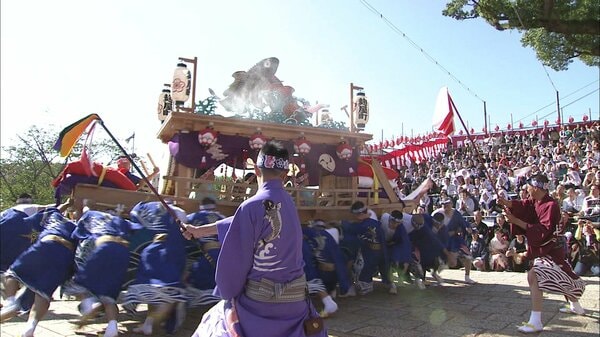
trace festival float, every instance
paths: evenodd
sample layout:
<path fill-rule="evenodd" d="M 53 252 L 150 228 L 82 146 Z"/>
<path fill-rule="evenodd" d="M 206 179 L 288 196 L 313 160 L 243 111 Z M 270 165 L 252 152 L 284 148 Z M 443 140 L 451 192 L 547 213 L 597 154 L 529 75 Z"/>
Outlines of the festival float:
<path fill-rule="evenodd" d="M 237 71 L 232 74 L 234 80 L 220 98 L 210 89 L 211 95 L 195 104 L 195 87 L 196 59 L 180 59 L 170 86 L 166 85 L 160 94 L 157 111 L 160 124 L 157 136 L 168 149 L 170 156 L 168 167 L 162 171 L 162 185 L 151 193 L 87 182 L 72 184 L 70 191 L 75 208 L 82 208 L 86 199 L 94 201 L 97 207 L 114 208 L 119 204 L 129 209 L 138 202 L 162 198 L 170 200 L 188 212 L 196 212 L 202 198 L 209 196 L 216 200 L 219 210 L 226 215 L 232 215 L 240 203 L 255 193 L 257 185 L 253 178 L 253 162 L 264 143 L 272 139 L 282 142 L 292 156 L 286 186 L 296 204 L 301 219 L 343 220 L 350 217 L 349 208 L 354 201 L 362 201 L 378 214 L 396 209 L 402 206 L 395 189 L 396 170 L 383 167 L 366 144 L 373 136 L 362 132 L 369 119 L 368 101 L 362 88 L 350 84 L 351 110 L 349 114 L 350 125 L 333 121 L 325 104 L 311 105 L 308 101 L 294 96 L 294 88 L 285 84 L 275 76 L 280 61 L 275 57 L 262 60 L 246 71 Z M 428 185 L 426 181 L 419 189 L 403 202 L 408 212 L 416 207 L 420 193 L 426 192 Z M 215 114 L 216 108 L 219 104 L 233 116 L 227 117 Z M 194 76 L 185 63 L 193 66 Z M 102 174 L 102 168 L 96 167 L 96 171 Z"/>

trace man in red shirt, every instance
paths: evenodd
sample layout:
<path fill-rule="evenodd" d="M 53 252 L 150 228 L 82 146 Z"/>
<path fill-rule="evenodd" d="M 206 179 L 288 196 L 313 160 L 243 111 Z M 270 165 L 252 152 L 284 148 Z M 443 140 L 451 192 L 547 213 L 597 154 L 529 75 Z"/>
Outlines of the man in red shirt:
<path fill-rule="evenodd" d="M 532 309 L 529 321 L 517 329 L 522 333 L 534 333 L 543 330 L 541 318 L 543 291 L 563 294 L 568 299 L 570 306 L 560 311 L 580 315 L 586 313 L 578 301 L 585 289 L 585 282 L 574 273 L 570 265 L 565 259 L 565 247 L 557 238 L 560 216 L 560 205 L 548 193 L 548 178 L 542 174 L 537 174 L 528 180 L 527 187 L 530 198 L 525 200 L 514 200 L 510 201 L 503 198 L 498 198 L 498 203 L 505 207 L 505 216 L 511 224 L 511 231 L 513 235 L 525 234 L 528 243 L 527 256 L 531 259 L 535 259 L 532 269 L 528 272 L 528 282 L 530 286 Z"/>

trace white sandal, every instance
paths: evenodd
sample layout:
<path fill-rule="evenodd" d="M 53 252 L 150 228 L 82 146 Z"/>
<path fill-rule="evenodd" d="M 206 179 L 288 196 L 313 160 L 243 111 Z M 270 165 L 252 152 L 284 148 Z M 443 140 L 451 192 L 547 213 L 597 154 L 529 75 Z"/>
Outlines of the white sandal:
<path fill-rule="evenodd" d="M 539 327 L 534 326 L 534 325 L 527 322 L 523 322 L 522 324 L 524 324 L 522 326 L 518 327 L 518 331 L 525 334 L 541 332 L 543 329 L 543 327 L 537 328 Z"/>

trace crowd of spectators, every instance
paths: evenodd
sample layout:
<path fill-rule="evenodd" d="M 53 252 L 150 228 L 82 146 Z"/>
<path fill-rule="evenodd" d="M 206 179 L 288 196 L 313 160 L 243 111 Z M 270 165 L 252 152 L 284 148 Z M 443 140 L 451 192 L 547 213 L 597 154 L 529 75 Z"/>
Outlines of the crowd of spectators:
<path fill-rule="evenodd" d="M 532 130 L 525 134 L 503 132 L 494 134 L 473 146 L 469 143 L 456 148 L 449 143 L 446 151 L 427 161 L 412 163 L 400 168 L 398 185 L 401 194 L 407 195 L 426 179 L 431 179 L 433 183 L 430 193 L 421 198 L 416 213 L 431 213 L 442 206 L 444 200 L 450 199 L 454 206 L 472 225 L 474 230 L 468 240 L 474 260 L 474 267 L 480 270 L 505 270 L 524 271 L 529 265 L 525 253 L 527 243 L 524 237 L 511 235 L 510 228 L 495 201 L 499 194 L 507 199 L 528 199 L 526 184 L 528 178 L 538 173 L 543 173 L 550 179 L 549 193 L 560 203 L 563 216 L 558 234 L 567 246 L 570 261 L 578 274 L 598 274 L 598 242 L 600 235 L 598 220 L 600 213 L 600 123 L 563 125 L 559 130 Z"/>

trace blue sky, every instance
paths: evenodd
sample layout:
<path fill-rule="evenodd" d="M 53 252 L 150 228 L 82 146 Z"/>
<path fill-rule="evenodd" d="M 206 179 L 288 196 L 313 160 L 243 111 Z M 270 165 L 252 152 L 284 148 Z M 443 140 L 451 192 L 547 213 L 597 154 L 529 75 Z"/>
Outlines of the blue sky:
<path fill-rule="evenodd" d="M 445 1 L 369 0 L 370 4 L 467 87 L 469 92 L 357 0 L 167 1 L 53 1 L 3 0 L 1 4 L 1 145 L 12 144 L 17 134 L 35 123 L 39 125 L 53 124 L 59 129 L 89 113 L 98 113 L 116 136 L 123 139 L 135 131 L 137 152 L 152 151 L 161 147 L 156 135 L 160 124 L 156 116 L 157 99 L 163 83 L 170 83 L 178 57 L 198 57 L 197 99 L 206 98 L 210 86 L 220 95 L 231 82 L 233 71 L 246 70 L 265 57 L 278 57 L 280 61 L 277 76 L 287 85 L 293 86 L 298 97 L 329 104 L 336 120 L 347 118 L 338 108 L 349 103 L 349 82 L 364 87 L 370 102 L 371 118 L 366 131 L 380 138 L 383 129 L 384 138 L 430 131 L 437 92 L 447 85 L 463 119 L 478 132 L 483 126 L 483 99 L 493 128 L 497 124 L 504 128 L 512 116 L 516 125 L 520 119 L 527 126 L 535 118 L 556 120 L 555 90 L 532 50 L 521 46 L 519 32 L 498 32 L 481 20 L 458 21 L 442 16 Z M 598 68 L 590 68 L 576 61 L 567 72 L 555 72 L 547 67 L 549 76 L 560 93 L 564 119 L 571 115 L 577 120 L 590 111 L 595 120 L 599 116 Z M 591 91 L 589 96 L 570 104 Z"/>

